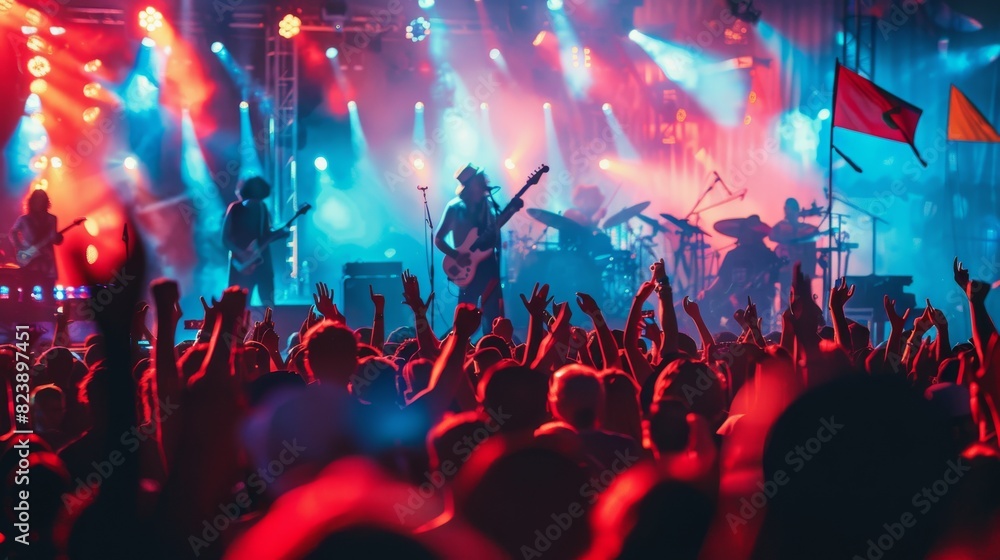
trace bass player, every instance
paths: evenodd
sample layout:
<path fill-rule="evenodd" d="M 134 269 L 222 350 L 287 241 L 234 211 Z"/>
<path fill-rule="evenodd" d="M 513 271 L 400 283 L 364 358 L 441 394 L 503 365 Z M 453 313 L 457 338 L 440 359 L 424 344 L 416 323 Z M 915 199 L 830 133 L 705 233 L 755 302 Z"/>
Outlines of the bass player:
<path fill-rule="evenodd" d="M 466 267 L 473 265 L 471 256 L 456 249 L 476 229 L 481 236 L 476 248 L 492 250 L 492 255 L 478 265 L 470 283 L 460 289 L 458 299 L 460 303 L 468 303 L 479 306 L 482 310 L 482 326 L 484 335 L 491 332 L 494 319 L 503 315 L 503 301 L 500 282 L 500 227 L 525 204 L 516 196 L 502 212 L 492 196 L 493 188 L 489 186 L 484 170 L 470 163 L 455 175 L 459 185 L 456 190 L 456 197 L 447 204 L 435 238 L 435 244 L 446 256 L 455 259 L 459 266 Z M 449 233 L 452 237 L 452 245 L 446 240 Z"/>
<path fill-rule="evenodd" d="M 233 202 L 226 211 L 223 227 L 223 243 L 231 254 L 229 270 L 229 285 L 241 287 L 248 290 L 248 295 L 252 295 L 255 286 L 258 291 L 258 295 L 264 307 L 274 307 L 274 268 L 268 244 L 281 236 L 282 232 L 272 232 L 270 215 L 264 201 L 271 194 L 271 186 L 260 177 L 252 177 L 243 181 L 238 189 L 240 200 Z M 260 247 L 258 265 L 240 272 L 236 265 L 236 261 L 249 259 L 250 247 Z"/>
<path fill-rule="evenodd" d="M 58 275 L 58 270 L 53 246 L 63 243 L 63 236 L 57 229 L 57 217 L 48 212 L 52 204 L 45 190 L 34 189 L 24 201 L 24 214 L 16 220 L 9 234 L 10 240 L 17 252 L 37 246 L 37 252 L 30 261 L 21 265 L 21 275 L 27 286 L 22 286 L 22 297 L 26 302 L 31 300 L 31 286 L 40 286 L 42 290 L 42 300 L 51 302 L 54 297 L 54 289 Z"/>

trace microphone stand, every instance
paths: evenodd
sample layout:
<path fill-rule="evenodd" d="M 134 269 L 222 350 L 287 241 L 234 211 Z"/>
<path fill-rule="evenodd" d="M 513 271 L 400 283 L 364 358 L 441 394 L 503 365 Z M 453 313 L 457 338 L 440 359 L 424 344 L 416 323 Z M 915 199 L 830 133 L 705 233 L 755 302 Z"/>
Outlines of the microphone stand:
<path fill-rule="evenodd" d="M 422 194 L 424 210 L 425 236 L 425 258 L 427 262 L 430 285 L 430 293 L 435 293 L 436 289 L 435 279 L 434 252 L 434 246 L 433 237 L 434 227 L 429 207 L 427 196 L 428 186 L 421 187 L 418 184 L 417 188 Z M 435 317 L 436 301 L 431 302 L 432 307 L 430 311 L 430 323 L 432 331 L 435 329 Z"/>

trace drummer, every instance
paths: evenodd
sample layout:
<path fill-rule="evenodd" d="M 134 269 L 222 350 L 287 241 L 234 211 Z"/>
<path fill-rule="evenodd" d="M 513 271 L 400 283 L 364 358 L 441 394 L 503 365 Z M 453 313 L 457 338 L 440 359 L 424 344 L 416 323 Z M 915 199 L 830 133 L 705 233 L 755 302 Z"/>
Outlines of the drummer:
<path fill-rule="evenodd" d="M 588 237 L 580 239 L 570 231 L 560 231 L 560 248 L 572 250 L 579 249 L 586 249 L 591 242 L 590 238 L 600 222 L 606 216 L 606 208 L 604 208 L 605 198 L 598 186 L 594 185 L 577 185 L 572 191 L 572 207 L 563 212 L 563 216 L 584 227 Z"/>
<path fill-rule="evenodd" d="M 790 198 L 785 201 L 784 210 L 785 219 L 774 226 L 768 238 L 777 244 L 775 252 L 778 257 L 787 259 L 788 264 L 782 269 L 780 274 L 782 307 L 787 305 L 788 292 L 790 288 L 791 268 L 796 262 L 800 262 L 802 273 L 810 279 L 815 276 L 817 262 L 816 239 L 818 228 L 802 221 L 803 216 L 800 205 L 796 199 Z"/>
<path fill-rule="evenodd" d="M 705 292 L 702 298 L 713 316 L 709 325 L 713 328 L 718 326 L 715 319 L 729 317 L 736 309 L 745 305 L 747 296 L 751 296 L 757 304 L 758 311 L 763 318 L 769 316 L 774 298 L 774 284 L 782 261 L 764 244 L 764 239 L 771 233 L 772 228 L 760 220 L 759 216 L 753 215 L 747 218 L 723 220 L 715 224 L 716 231 L 737 240 L 737 246 L 726 254 L 718 271 L 716 280 Z"/>

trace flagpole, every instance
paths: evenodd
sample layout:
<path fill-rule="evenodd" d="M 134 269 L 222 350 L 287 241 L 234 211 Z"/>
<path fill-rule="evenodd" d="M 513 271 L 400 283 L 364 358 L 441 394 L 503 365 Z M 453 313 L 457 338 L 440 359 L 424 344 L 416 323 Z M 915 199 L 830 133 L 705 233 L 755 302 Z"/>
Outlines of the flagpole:
<path fill-rule="evenodd" d="M 828 231 L 828 250 L 827 266 L 824 272 L 824 279 L 823 294 L 828 294 L 832 286 L 833 263 L 835 257 L 840 266 L 839 254 L 835 255 L 833 250 L 835 242 L 835 235 L 833 225 L 833 216 L 834 188 L 833 181 L 834 131 L 835 127 L 838 84 L 840 62 L 838 57 L 836 61 L 831 112 L 828 154 L 828 178 L 826 219 Z"/>

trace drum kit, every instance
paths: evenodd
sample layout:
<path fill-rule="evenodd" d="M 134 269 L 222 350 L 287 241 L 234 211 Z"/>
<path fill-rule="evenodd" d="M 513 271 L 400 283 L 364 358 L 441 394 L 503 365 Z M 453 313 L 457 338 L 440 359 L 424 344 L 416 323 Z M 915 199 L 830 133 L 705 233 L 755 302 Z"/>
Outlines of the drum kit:
<path fill-rule="evenodd" d="M 648 279 L 648 266 L 661 256 L 665 257 L 677 301 L 685 295 L 695 298 L 703 296 L 714 283 L 725 249 L 739 245 L 742 240 L 752 237 L 769 238 L 778 244 L 774 253 L 781 270 L 753 276 L 761 286 L 742 286 L 750 293 L 762 292 L 772 277 L 790 277 L 792 263 L 801 262 L 803 273 L 817 275 L 817 266 L 825 268 L 837 254 L 848 253 L 858 245 L 846 242 L 847 235 L 837 227 L 826 229 L 801 221 L 789 228 L 787 221 L 773 228 L 755 216 L 726 219 L 714 222 L 711 232 L 698 225 L 697 216 L 682 218 L 666 213 L 659 214 L 660 219 L 644 214 L 652 203 L 647 201 L 623 209 L 605 219 L 599 227 L 588 227 L 560 214 L 537 208 L 527 210 L 527 215 L 545 227 L 540 235 L 519 237 L 512 232 L 506 245 L 509 265 L 508 278 L 517 290 L 528 294 L 535 282 L 550 284 L 550 292 L 560 301 L 573 301 L 576 292 L 586 292 L 597 298 L 608 317 L 624 316 L 639 284 Z M 715 249 L 707 242 L 713 233 L 734 239 L 733 245 Z M 804 218 L 825 218 L 825 210 L 814 203 L 812 208 L 803 209 L 799 215 Z M 832 247 L 817 247 L 818 242 L 832 234 L 835 242 Z M 658 255 L 657 238 L 662 235 L 667 249 Z M 552 229 L 559 234 L 556 240 L 549 240 Z"/>

